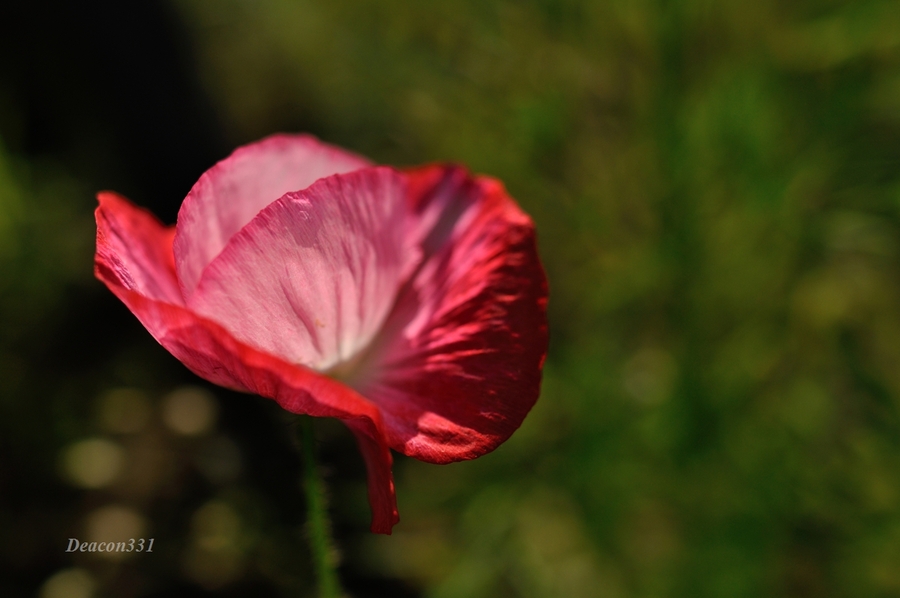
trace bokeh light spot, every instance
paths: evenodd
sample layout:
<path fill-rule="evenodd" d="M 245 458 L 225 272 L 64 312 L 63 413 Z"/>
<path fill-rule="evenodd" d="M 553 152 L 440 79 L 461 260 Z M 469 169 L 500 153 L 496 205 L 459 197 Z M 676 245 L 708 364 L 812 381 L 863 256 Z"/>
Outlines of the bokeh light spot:
<path fill-rule="evenodd" d="M 116 442 L 100 438 L 94 438 L 80 441 L 71 445 L 64 450 L 62 461 L 63 471 L 67 479 L 78 486 L 93 489 L 105 487 L 112 483 L 119 476 L 125 462 L 125 452 Z"/>
<path fill-rule="evenodd" d="M 39 592 L 39 598 L 91 598 L 94 594 L 96 585 L 92 577 L 86 570 L 79 568 L 70 568 L 58 572 L 45 581 Z"/>
<path fill-rule="evenodd" d="M 198 436 L 209 432 L 214 428 L 217 412 L 215 399 L 209 391 L 198 387 L 182 387 L 169 394 L 163 401 L 163 419 L 167 427 L 175 433 L 187 436 Z"/>
<path fill-rule="evenodd" d="M 192 519 L 192 540 L 183 562 L 185 572 L 188 577 L 203 587 L 213 589 L 226 585 L 240 576 L 243 569 L 243 556 L 240 546 L 241 524 L 240 517 L 230 505 L 221 501 L 211 501 L 196 511 Z"/>
<path fill-rule="evenodd" d="M 92 542 L 118 543 L 123 542 L 127 544 L 131 539 L 137 540 L 144 537 L 147 527 L 145 518 L 136 510 L 120 505 L 108 505 L 95 510 L 87 516 L 85 524 L 86 537 L 87 541 Z M 136 554 L 132 552 L 128 552 L 120 550 L 108 550 L 94 553 L 110 560 L 120 560 Z"/>

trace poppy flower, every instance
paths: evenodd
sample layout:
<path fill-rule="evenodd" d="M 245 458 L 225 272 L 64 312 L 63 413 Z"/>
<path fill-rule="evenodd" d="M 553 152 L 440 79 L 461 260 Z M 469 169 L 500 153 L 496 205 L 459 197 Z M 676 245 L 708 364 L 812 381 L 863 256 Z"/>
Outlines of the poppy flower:
<path fill-rule="evenodd" d="M 389 533 L 398 519 L 390 449 L 427 462 L 440 464 L 475 458 L 496 448 L 517 429 L 537 398 L 547 344 L 546 279 L 537 254 L 533 224 L 495 179 L 471 175 L 459 165 L 433 165 L 407 170 L 373 165 L 363 158 L 304 135 L 276 135 L 241 148 L 203 174 L 184 200 L 175 227 L 165 227 L 151 214 L 111 191 L 98 194 L 95 274 L 128 307 L 161 345 L 199 376 L 215 384 L 272 398 L 289 412 L 341 419 L 354 433 L 366 463 L 373 532 Z"/>

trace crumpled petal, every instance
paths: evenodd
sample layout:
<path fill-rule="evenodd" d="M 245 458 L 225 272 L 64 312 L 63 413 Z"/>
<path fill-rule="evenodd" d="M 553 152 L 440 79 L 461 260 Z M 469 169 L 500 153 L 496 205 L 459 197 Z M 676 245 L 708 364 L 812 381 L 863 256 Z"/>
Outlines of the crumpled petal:
<path fill-rule="evenodd" d="M 389 534 L 393 525 L 399 521 L 391 469 L 392 458 L 386 442 L 381 414 L 375 405 L 347 386 L 304 367 L 295 365 L 239 342 L 220 325 L 191 312 L 175 294 L 177 290 L 172 249 L 172 229 L 164 227 L 153 216 L 112 193 L 100 193 L 96 216 L 98 228 L 95 273 L 130 309 L 160 344 L 200 377 L 219 385 L 272 398 L 288 411 L 316 416 L 341 418 L 355 434 L 367 465 L 369 498 L 373 512 L 372 531 Z"/>
<path fill-rule="evenodd" d="M 287 193 L 302 190 L 321 178 L 334 174 L 350 172 L 371 165 L 367 160 L 357 155 L 321 142 L 311 135 L 295 135 L 277 134 L 239 149 L 204 173 L 188 194 L 179 212 L 174 251 L 179 282 L 186 299 L 193 293 L 206 266 L 216 258 L 231 238 L 257 215 L 261 210 Z"/>
<path fill-rule="evenodd" d="M 209 264 L 188 303 L 192 311 L 224 325 L 236 339 L 290 362 L 325 371 L 349 360 L 374 337 L 388 315 L 402 281 L 401 276 L 418 257 L 417 249 L 406 241 L 409 213 L 403 177 L 390 167 L 374 167 L 322 179 L 305 190 L 288 194 L 264 209 L 247 225 L 233 236 L 219 256 Z"/>
<path fill-rule="evenodd" d="M 352 385 L 381 408 L 390 446 L 401 453 L 436 464 L 474 458 L 493 450 L 516 430 L 538 397 L 543 364 L 548 344 L 546 313 L 547 287 L 545 276 L 537 254 L 533 223 L 507 195 L 500 182 L 485 177 L 471 178 L 459 167 L 432 166 L 409 172 L 409 199 L 418 219 L 418 228 L 411 232 L 425 252 L 420 267 L 404 287 L 393 311 Z"/>

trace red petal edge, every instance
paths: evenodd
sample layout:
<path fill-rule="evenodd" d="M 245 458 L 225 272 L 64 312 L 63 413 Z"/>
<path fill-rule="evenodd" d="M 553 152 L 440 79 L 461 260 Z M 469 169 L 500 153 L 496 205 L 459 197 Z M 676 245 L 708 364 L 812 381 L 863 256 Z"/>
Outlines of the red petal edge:
<path fill-rule="evenodd" d="M 369 374 L 353 385 L 381 408 L 390 447 L 408 456 L 433 463 L 446 463 L 475 458 L 495 449 L 517 429 L 538 398 L 548 342 L 546 278 L 538 257 L 533 222 L 511 199 L 500 182 L 486 177 L 472 177 L 461 167 L 436 165 L 408 171 L 410 204 L 423 226 L 419 234 L 426 257 L 401 294 L 375 351 Z"/>
<path fill-rule="evenodd" d="M 386 441 L 382 417 L 377 407 L 358 393 L 342 384 L 303 367 L 294 365 L 240 343 L 218 324 L 195 315 L 183 307 L 145 295 L 132 270 L 145 265 L 131 259 L 133 253 L 159 260 L 157 272 L 174 271 L 172 253 L 173 229 L 165 227 L 146 211 L 111 193 L 98 194 L 100 204 L 95 213 L 98 227 L 95 274 L 138 318 L 159 343 L 197 375 L 215 384 L 273 399 L 287 411 L 319 417 L 333 417 L 343 420 L 355 435 L 367 466 L 369 500 L 373 513 L 372 532 L 389 534 L 399 519 L 391 469 L 392 457 Z M 136 247 L 127 255 L 123 255 L 118 240 L 123 238 L 124 231 Z"/>

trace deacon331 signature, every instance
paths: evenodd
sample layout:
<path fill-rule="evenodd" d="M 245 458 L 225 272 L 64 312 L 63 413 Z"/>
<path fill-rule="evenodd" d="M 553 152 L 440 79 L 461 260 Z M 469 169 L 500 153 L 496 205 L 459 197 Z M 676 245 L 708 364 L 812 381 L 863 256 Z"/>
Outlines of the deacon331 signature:
<path fill-rule="evenodd" d="M 144 539 L 145 538 L 136 539 L 132 538 L 126 541 L 112 542 L 81 542 L 76 538 L 70 538 L 65 552 L 145 552 L 149 553 L 153 551 L 154 538 Z"/>

